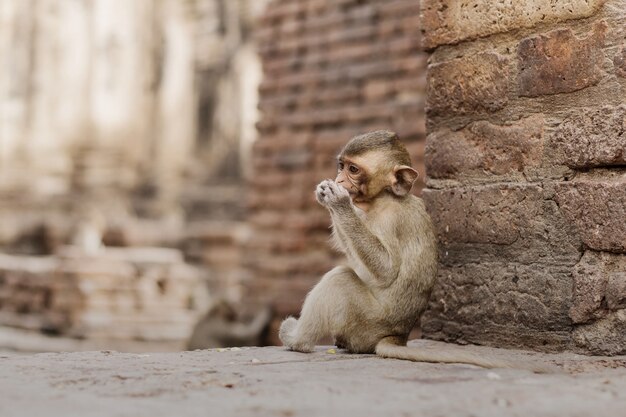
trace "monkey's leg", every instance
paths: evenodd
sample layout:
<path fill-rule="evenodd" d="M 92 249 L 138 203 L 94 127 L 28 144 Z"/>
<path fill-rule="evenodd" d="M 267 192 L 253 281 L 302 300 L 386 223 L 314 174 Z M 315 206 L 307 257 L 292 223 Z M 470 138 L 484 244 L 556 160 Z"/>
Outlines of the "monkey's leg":
<path fill-rule="evenodd" d="M 367 301 L 369 297 L 368 290 L 352 269 L 345 267 L 337 267 L 327 273 L 306 297 L 299 320 L 292 317 L 287 318 L 281 325 L 279 336 L 284 345 L 294 350 L 302 352 L 311 352 L 318 340 L 325 336 L 337 334 L 341 334 L 347 323 L 348 315 L 356 313 L 355 309 L 369 308 Z"/>

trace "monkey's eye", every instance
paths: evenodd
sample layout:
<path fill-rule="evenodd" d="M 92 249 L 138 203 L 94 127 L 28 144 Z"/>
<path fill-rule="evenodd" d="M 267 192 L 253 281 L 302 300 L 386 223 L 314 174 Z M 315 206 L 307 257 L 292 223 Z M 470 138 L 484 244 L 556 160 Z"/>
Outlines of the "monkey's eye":
<path fill-rule="evenodd" d="M 338 170 L 340 170 L 340 171 L 344 169 L 344 163 L 342 162 L 338 162 Z"/>
<path fill-rule="evenodd" d="M 350 173 L 351 173 L 355 174 L 359 172 L 359 168 L 358 167 L 354 165 L 350 165 L 349 168 Z"/>

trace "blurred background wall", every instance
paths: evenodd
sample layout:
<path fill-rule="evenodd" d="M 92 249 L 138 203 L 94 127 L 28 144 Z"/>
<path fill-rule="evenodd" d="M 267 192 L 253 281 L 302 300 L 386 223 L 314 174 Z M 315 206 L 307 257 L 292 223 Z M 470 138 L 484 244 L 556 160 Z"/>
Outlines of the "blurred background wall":
<path fill-rule="evenodd" d="M 271 302 L 279 319 L 288 314 L 297 314 L 307 292 L 337 261 L 337 256 L 328 245 L 329 222 L 328 213 L 315 202 L 313 190 L 321 179 L 335 177 L 337 152 L 349 138 L 359 133 L 379 129 L 395 130 L 407 145 L 423 180 L 423 151 L 425 136 L 425 70 L 427 55 L 420 50 L 419 3 L 412 0 L 281 0 L 270 3 L 259 25 L 257 36 L 264 72 L 264 79 L 260 88 L 260 107 L 259 137 L 253 148 L 252 161 L 256 173 L 250 181 L 249 218 L 253 233 L 247 248 L 246 267 L 255 273 L 248 286 L 251 296 Z M 276 343 L 276 320 L 270 334 Z M 421 179 L 414 191 L 418 194 L 423 185 Z"/>
<path fill-rule="evenodd" d="M 241 178 L 242 159 L 248 158 L 250 145 L 255 136 L 257 88 L 261 75 L 260 65 L 250 38 L 253 21 L 262 2 L 203 0 L 193 1 L 97 1 L 28 0 L 4 2 L 0 10 L 3 69 L 0 74 L 1 122 L 0 151 L 1 189 L 36 196 L 59 196 L 78 190 L 99 191 L 104 188 L 124 192 L 134 192 L 142 188 L 155 194 L 165 203 L 171 203 L 167 197 L 180 189 L 181 179 L 216 175 Z M 167 205 L 155 208 L 156 216 L 169 209 Z"/>
<path fill-rule="evenodd" d="M 150 339 L 167 338 L 167 323 L 159 327 L 161 317 L 177 311 L 184 316 L 170 327 L 180 327 L 175 338 L 188 337 L 189 327 L 206 305 L 187 306 L 196 286 L 184 284 L 190 273 L 180 271 L 193 262 L 196 281 L 211 284 L 217 293 L 238 276 L 238 242 L 245 235 L 243 189 L 245 175 L 249 172 L 251 145 L 256 136 L 258 88 L 263 73 L 251 32 L 266 2 L 242 0 L 144 0 L 131 2 L 120 0 L 15 0 L 0 4 L 0 249 L 6 254 L 0 257 L 0 322 L 13 329 L 39 330 L 82 337 L 145 339 L 138 327 L 143 320 L 153 320 Z M 116 335 L 115 328 L 123 318 L 130 323 L 128 332 Z M 97 261 L 104 257 L 103 267 L 116 262 L 121 263 L 117 271 L 101 270 Z M 181 287 L 179 299 L 169 308 L 165 299 Z M 238 299 L 237 283 L 230 285 L 230 298 Z M 80 247 L 80 254 L 68 253 L 67 244 Z M 102 245 L 119 250 L 93 251 Z"/>

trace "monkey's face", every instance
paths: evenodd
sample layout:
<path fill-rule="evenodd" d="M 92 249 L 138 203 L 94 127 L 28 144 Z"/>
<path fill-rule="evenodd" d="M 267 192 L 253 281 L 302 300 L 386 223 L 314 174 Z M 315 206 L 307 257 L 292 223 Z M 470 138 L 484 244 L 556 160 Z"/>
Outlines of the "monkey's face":
<path fill-rule="evenodd" d="M 345 188 L 353 199 L 360 194 L 362 194 L 362 186 L 366 174 L 362 168 L 356 161 L 353 161 L 349 158 L 340 156 L 337 163 L 338 173 L 335 182 Z"/>
<path fill-rule="evenodd" d="M 380 177 L 377 173 L 380 164 L 381 155 L 376 152 L 369 152 L 364 155 L 355 156 L 341 155 L 338 158 L 338 173 L 335 182 L 339 185 L 343 186 L 349 193 L 354 202 L 359 202 L 368 201 L 378 194 L 386 184 L 380 184 L 376 179 Z"/>
<path fill-rule="evenodd" d="M 385 191 L 389 191 L 398 196 L 404 196 L 409 192 L 413 183 L 417 177 L 417 172 L 409 166 L 396 164 L 386 152 L 373 150 L 356 156 L 352 155 L 340 154 L 338 158 L 338 172 L 335 182 L 345 188 L 349 193 L 353 202 L 369 202 Z"/>

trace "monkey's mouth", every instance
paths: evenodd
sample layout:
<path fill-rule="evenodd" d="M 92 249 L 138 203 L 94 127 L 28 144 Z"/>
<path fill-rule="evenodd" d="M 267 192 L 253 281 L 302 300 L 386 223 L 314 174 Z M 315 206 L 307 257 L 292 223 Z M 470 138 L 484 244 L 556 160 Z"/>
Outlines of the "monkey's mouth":
<path fill-rule="evenodd" d="M 350 190 L 348 192 L 350 197 L 353 201 L 358 200 L 362 195 L 363 194 L 358 191 Z"/>
<path fill-rule="evenodd" d="M 351 197 L 358 195 L 358 191 L 351 187 L 347 187 L 342 184 L 337 184 L 346 190 Z"/>

